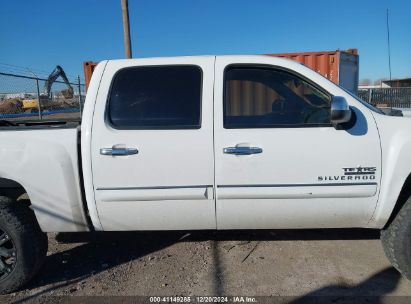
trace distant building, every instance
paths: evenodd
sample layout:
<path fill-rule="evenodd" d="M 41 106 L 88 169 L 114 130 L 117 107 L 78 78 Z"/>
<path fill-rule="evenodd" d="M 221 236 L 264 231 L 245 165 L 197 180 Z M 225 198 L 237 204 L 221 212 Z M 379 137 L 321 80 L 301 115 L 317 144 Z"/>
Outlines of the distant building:
<path fill-rule="evenodd" d="M 379 85 L 360 85 L 359 84 L 358 89 L 362 90 L 360 89 L 369 89 L 380 88 L 383 86 Z"/>
<path fill-rule="evenodd" d="M 32 98 L 38 95 L 35 93 L 2 93 L 0 95 L 2 99 L 25 99 Z"/>
<path fill-rule="evenodd" d="M 382 81 L 382 87 L 411 87 L 411 78 L 405 78 L 401 79 L 385 80 Z"/>

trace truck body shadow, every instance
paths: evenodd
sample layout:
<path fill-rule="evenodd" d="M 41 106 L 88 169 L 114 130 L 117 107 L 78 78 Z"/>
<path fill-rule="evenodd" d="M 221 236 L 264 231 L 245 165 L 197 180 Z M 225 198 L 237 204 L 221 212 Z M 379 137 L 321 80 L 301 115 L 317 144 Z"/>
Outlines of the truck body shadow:
<path fill-rule="evenodd" d="M 289 302 L 290 304 L 329 303 L 385 303 L 388 301 L 384 301 L 383 297 L 395 290 L 401 277 L 400 273 L 392 267 L 387 267 L 358 284 L 354 285 L 339 284 L 329 285 L 309 293 L 303 296 Z M 399 298 L 395 303 L 405 303 L 410 299 L 404 299 L 404 302 Z"/>
<path fill-rule="evenodd" d="M 45 294 L 51 291 L 86 279 L 91 276 L 115 267 L 144 257 L 179 242 L 190 242 L 211 241 L 213 265 L 213 291 L 218 295 L 224 295 L 224 278 L 221 270 L 220 253 L 218 247 L 219 241 L 273 241 L 306 240 L 352 240 L 379 239 L 379 231 L 366 229 L 315 229 L 313 230 L 259 230 L 213 231 L 193 231 L 143 232 L 100 232 L 78 233 L 60 233 L 56 235 L 57 242 L 61 244 L 76 244 L 77 246 L 64 251 L 59 251 L 48 256 L 45 263 L 40 272 L 25 288 L 32 289 L 42 287 L 42 291 L 38 294 Z"/>

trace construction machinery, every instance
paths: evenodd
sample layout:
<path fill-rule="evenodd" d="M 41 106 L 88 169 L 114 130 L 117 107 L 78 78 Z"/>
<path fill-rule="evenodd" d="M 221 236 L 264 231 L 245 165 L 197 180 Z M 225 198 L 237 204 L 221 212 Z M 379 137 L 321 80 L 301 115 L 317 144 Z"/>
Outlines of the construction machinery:
<path fill-rule="evenodd" d="M 44 88 L 44 95 L 47 99 L 51 99 L 51 89 L 52 85 L 56 80 L 59 76 L 62 78 L 67 87 L 67 89 L 61 91 L 61 92 L 64 97 L 64 98 L 69 99 L 73 98 L 74 94 L 74 91 L 64 71 L 61 66 L 57 65 L 55 69 L 53 71 L 48 77 L 48 78 L 45 83 Z"/>
<path fill-rule="evenodd" d="M 63 69 L 60 65 L 57 65 L 55 69 L 49 75 L 45 82 L 43 92 L 40 96 L 41 108 L 44 109 L 51 109 L 56 107 L 60 108 L 65 106 L 64 99 L 62 104 L 57 104 L 53 99 L 51 88 L 54 82 L 60 77 L 62 78 L 67 88 L 60 91 L 61 96 L 66 100 L 72 99 L 74 95 L 74 91 Z M 22 107 L 23 111 L 36 112 L 39 108 L 38 99 L 26 99 L 21 102 L 23 103 Z"/>

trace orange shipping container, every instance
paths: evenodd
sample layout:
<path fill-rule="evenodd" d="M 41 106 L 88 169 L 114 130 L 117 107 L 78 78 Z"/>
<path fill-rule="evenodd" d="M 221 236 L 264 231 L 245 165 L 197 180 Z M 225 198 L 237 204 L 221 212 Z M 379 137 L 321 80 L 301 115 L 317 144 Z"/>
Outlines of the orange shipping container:
<path fill-rule="evenodd" d="M 96 66 L 97 66 L 98 62 L 88 61 L 84 62 L 83 63 L 83 67 L 85 80 L 86 90 L 87 91 L 92 75 Z"/>
<path fill-rule="evenodd" d="M 345 51 L 335 50 L 337 51 L 309 52 L 288 53 L 276 54 L 266 54 L 270 56 L 281 57 L 291 59 L 299 62 L 321 74 L 333 82 L 338 84 L 352 93 L 357 94 L 359 73 L 359 58 L 357 49 L 349 49 Z"/>
<path fill-rule="evenodd" d="M 266 54 L 270 56 L 282 57 L 295 60 L 307 66 L 326 77 L 334 83 L 338 84 L 352 93 L 357 94 L 359 73 L 359 58 L 357 49 L 349 49 L 345 51 L 335 50 L 337 51 L 309 52 L 288 53 L 278 54 Z M 86 88 L 87 89 L 92 75 L 97 63 L 97 62 L 87 61 L 83 63 Z"/>

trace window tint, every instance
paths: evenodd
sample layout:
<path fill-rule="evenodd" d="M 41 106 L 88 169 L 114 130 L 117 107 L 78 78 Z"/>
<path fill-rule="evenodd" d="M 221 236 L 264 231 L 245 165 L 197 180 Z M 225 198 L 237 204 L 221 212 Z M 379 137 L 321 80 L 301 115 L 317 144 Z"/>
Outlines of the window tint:
<path fill-rule="evenodd" d="M 236 67 L 231 67 L 225 71 L 224 123 L 224 128 L 261 128 L 293 126 L 307 126 L 330 125 L 330 97 L 301 78 L 285 71 L 266 68 Z"/>
<path fill-rule="evenodd" d="M 192 128 L 199 128 L 201 124 L 200 119 L 202 76 L 200 67 L 190 66 L 153 66 L 151 67 L 137 67 L 122 69 L 116 74 L 112 86 L 108 104 L 108 119 L 113 127 L 121 129 L 169 129 Z"/>

